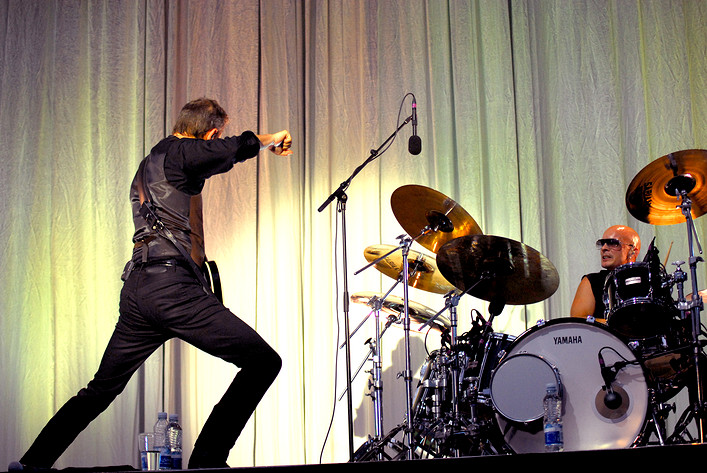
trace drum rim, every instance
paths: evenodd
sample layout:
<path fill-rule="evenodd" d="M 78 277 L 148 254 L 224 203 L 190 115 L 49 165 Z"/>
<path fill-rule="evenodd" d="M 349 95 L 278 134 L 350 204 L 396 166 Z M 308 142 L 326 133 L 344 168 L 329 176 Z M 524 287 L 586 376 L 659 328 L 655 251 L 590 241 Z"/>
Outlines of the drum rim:
<path fill-rule="evenodd" d="M 543 328 L 555 325 L 570 324 L 582 325 L 595 327 L 606 332 L 615 337 L 629 349 L 634 359 L 630 361 L 637 361 L 643 373 L 645 379 L 648 380 L 648 372 L 637 351 L 630 343 L 637 341 L 637 339 L 626 335 L 607 325 L 607 323 L 597 321 L 592 317 L 583 318 L 582 317 L 561 317 L 539 322 L 528 328 L 515 338 L 506 349 L 504 355 L 498 361 L 497 369 L 508 358 L 514 355 L 510 353 L 525 338 L 531 334 Z"/>
<path fill-rule="evenodd" d="M 629 343 L 633 340 L 610 327 L 605 323 L 597 321 L 592 317 L 582 318 L 584 317 L 573 317 L 561 317 L 543 321 L 543 319 L 525 330 L 515 338 L 509 347 L 505 356 L 507 356 L 511 349 L 525 337 L 531 333 L 549 326 L 561 324 L 575 323 L 579 325 L 585 325 L 597 327 L 608 332 L 612 335 L 619 339 L 630 348 Z M 499 362 L 499 364 L 503 361 L 503 357 Z M 632 348 L 631 352 L 635 352 Z"/>

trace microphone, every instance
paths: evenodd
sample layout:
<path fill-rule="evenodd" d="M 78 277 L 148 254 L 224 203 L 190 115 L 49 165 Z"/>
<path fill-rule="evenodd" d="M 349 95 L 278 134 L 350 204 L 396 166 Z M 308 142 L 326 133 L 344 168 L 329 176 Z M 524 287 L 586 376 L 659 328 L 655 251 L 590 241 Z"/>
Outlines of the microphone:
<path fill-rule="evenodd" d="M 605 383 L 606 393 L 604 399 L 604 403 L 607 408 L 614 410 L 619 408 L 623 402 L 621 395 L 613 390 L 611 386 L 612 382 L 615 378 L 618 372 L 613 370 L 612 368 L 606 368 L 603 357 L 599 351 L 598 357 L 601 373 L 601 375 Z"/>
<path fill-rule="evenodd" d="M 651 242 L 644 257 L 643 262 L 646 263 L 654 263 L 655 261 L 655 257 L 657 256 L 658 252 L 657 248 L 655 246 L 655 237 L 654 237 Z"/>
<path fill-rule="evenodd" d="M 409 139 L 408 148 L 410 154 L 415 155 L 420 154 L 422 145 L 421 140 L 417 133 L 417 106 L 415 97 L 413 95 L 412 104 L 412 134 Z"/>

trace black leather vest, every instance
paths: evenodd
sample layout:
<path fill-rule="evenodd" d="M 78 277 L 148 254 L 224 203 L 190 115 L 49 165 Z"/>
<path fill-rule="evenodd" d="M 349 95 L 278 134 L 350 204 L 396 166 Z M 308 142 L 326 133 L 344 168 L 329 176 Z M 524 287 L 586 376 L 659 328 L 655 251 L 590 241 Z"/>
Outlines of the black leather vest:
<path fill-rule="evenodd" d="M 140 213 L 141 199 L 139 184 L 142 178 L 145 188 L 157 215 L 188 253 L 192 253 L 192 231 L 190 220 L 192 196 L 177 189 L 167 181 L 164 171 L 165 157 L 169 143 L 164 141 L 155 146 L 150 153 L 144 160 L 144 172 L 138 170 L 132 182 L 130 194 L 135 231 L 133 238 L 135 245 L 133 252 L 133 261 L 140 262 L 180 257 L 180 253 L 170 241 L 160 236 L 155 230 L 151 229 Z"/>

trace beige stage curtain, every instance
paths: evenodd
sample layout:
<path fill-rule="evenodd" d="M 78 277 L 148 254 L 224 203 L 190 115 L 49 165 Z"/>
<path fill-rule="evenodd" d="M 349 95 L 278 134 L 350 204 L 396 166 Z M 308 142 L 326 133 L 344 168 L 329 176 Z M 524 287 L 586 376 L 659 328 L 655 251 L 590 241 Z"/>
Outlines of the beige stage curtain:
<path fill-rule="evenodd" d="M 391 193 L 404 184 L 424 185 L 456 200 L 487 234 L 513 239 L 538 250 L 554 263 L 561 282 L 555 295 L 530 306 L 508 305 L 494 321 L 494 330 L 518 336 L 539 319 L 565 318 L 581 275 L 599 268 L 594 242 L 608 225 L 625 222 L 638 230 L 646 246 L 653 237 L 668 263 L 689 258 L 686 225 L 651 226 L 631 218 L 624 201 L 628 183 L 650 162 L 672 151 L 707 147 L 706 89 L 707 9 L 703 1 L 427 0 L 174 0 L 106 1 L 4 0 L 0 4 L 0 121 L 3 131 L 0 182 L 1 307 L 0 465 L 19 458 L 51 415 L 92 377 L 116 320 L 121 271 L 130 254 L 132 227 L 127 196 L 138 161 L 169 131 L 177 111 L 188 99 L 209 95 L 219 100 L 232 117 L 227 132 L 291 130 L 296 154 L 287 159 L 265 153 L 208 182 L 204 192 L 207 254 L 220 265 L 227 306 L 259 330 L 284 358 L 284 369 L 229 457 L 232 467 L 348 461 L 350 450 L 345 388 L 343 263 L 347 263 L 348 292 L 386 292 L 395 281 L 373 269 L 353 274 L 367 263 L 362 254 L 369 245 L 396 245 L 403 231 L 390 204 Z M 235 368 L 173 340 L 149 359 L 118 400 L 77 439 L 56 467 L 137 464 L 135 434 L 152 428 L 158 409 L 179 413 L 185 430 L 186 458 L 204 420 L 233 377 Z M 406 362 L 403 332 L 397 328 L 386 333 L 380 350 L 384 361 L 384 429 L 389 430 L 405 420 L 404 383 L 398 376 Z M 408 124 L 387 149 L 353 179 L 346 193 L 346 262 L 343 258 L 342 215 L 335 201 L 319 213 L 318 206 L 410 116 L 411 95 L 417 100 L 422 153 L 414 157 L 407 152 Z M 367 390 L 369 362 L 352 382 L 354 447 L 374 434 L 373 409 Z M 438 333 L 413 333 L 409 356 L 415 373 L 440 342 Z M 351 339 L 351 365 L 359 368 L 374 328 L 370 319 Z M 477 312 L 486 316 L 488 302 L 465 296 L 457 309 L 462 334 Z M 437 310 L 445 306 L 442 295 L 411 288 L 411 300 Z M 357 326 L 369 310 L 357 304 L 350 306 L 350 328 Z M 704 265 L 699 266 L 700 288 L 706 284 Z M 697 219 L 697 236 L 703 237 L 704 220 Z M 411 249 L 430 255 L 426 249 L 414 243 Z"/>

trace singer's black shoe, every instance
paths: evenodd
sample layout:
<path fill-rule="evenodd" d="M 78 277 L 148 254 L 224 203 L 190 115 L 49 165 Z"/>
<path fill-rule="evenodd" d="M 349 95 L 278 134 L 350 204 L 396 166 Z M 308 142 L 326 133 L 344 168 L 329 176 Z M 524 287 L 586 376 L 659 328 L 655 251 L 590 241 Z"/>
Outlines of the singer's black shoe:
<path fill-rule="evenodd" d="M 226 462 L 215 461 L 212 459 L 205 457 L 195 457 L 193 454 L 190 458 L 188 465 L 188 469 L 215 469 L 230 468 Z"/>
<path fill-rule="evenodd" d="M 57 470 L 51 469 L 53 468 L 38 467 L 30 465 L 26 465 L 21 463 L 17 461 L 14 461 L 9 464 L 8 468 L 8 472 L 20 472 L 20 471 L 28 473 L 48 473 Z"/>

